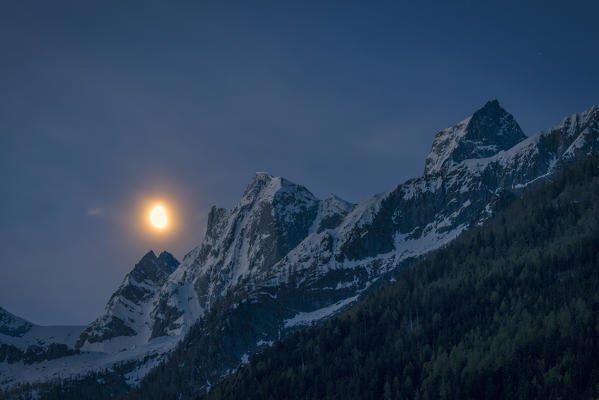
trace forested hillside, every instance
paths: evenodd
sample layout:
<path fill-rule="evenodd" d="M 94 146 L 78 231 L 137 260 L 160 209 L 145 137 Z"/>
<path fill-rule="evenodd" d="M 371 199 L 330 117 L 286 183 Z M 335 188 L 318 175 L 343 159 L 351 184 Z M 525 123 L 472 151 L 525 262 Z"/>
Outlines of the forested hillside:
<path fill-rule="evenodd" d="M 445 248 L 434 253 L 401 274 L 397 281 L 384 287 L 350 310 L 317 326 L 297 332 L 256 357 L 210 392 L 206 399 L 427 399 L 472 398 L 503 399 L 508 398 L 585 399 L 599 395 L 599 158 L 592 156 L 573 165 L 561 173 L 529 190 L 507 210 L 488 223 L 463 235 Z"/>
<path fill-rule="evenodd" d="M 529 189 L 506 210 L 480 228 L 475 228 L 400 274 L 396 282 L 386 285 L 347 312 L 311 328 L 298 331 L 256 357 L 208 394 L 207 399 L 336 399 L 539 398 L 593 399 L 599 395 L 599 156 L 595 155 L 575 164 Z M 193 350 L 181 348 L 170 363 L 161 365 L 141 386 L 130 392 L 118 371 L 103 371 L 79 381 L 59 381 L 41 385 L 18 387 L 0 397 L 30 399 L 33 393 L 44 399 L 177 398 L 178 387 L 172 387 L 172 375 L 193 377 Z M 201 341 L 194 346 L 212 346 L 212 341 Z M 179 367 L 167 374 L 162 371 L 174 365 Z M 161 396 L 165 391 L 174 394 L 170 397 Z M 188 386 L 204 384 L 191 381 Z M 130 369 L 122 365 L 123 374 Z"/>

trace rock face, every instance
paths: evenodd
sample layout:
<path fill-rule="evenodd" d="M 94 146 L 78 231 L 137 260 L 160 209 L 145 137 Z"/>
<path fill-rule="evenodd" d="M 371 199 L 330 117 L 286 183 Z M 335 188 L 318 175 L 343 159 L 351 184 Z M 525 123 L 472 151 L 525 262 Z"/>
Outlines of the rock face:
<path fill-rule="evenodd" d="M 187 255 L 180 266 L 170 277 L 161 292 L 161 303 L 180 311 L 167 323 L 172 329 L 161 333 L 176 334 L 197 321 L 199 325 L 180 347 L 202 349 L 193 362 L 197 375 L 188 378 L 195 382 L 202 381 L 206 387 L 220 379 L 250 355 L 300 326 L 307 325 L 333 314 L 379 282 L 393 275 L 415 258 L 445 244 L 470 227 L 483 222 L 511 201 L 526 186 L 546 177 L 565 163 L 599 150 L 599 107 L 594 107 L 584 113 L 566 118 L 560 125 L 529 138 L 525 136 L 512 116 L 492 100 L 466 121 L 437 134 L 423 177 L 412 179 L 386 192 L 364 200 L 354 205 L 334 197 L 320 202 L 304 188 L 266 174 L 256 174 L 238 205 L 231 211 L 215 208 L 211 211 L 205 242 Z M 189 393 L 201 391 L 203 387 L 190 388 Z"/>
<path fill-rule="evenodd" d="M 390 278 L 417 257 L 445 244 L 470 227 L 483 222 L 508 203 L 525 187 L 548 176 L 565 164 L 599 150 L 599 106 L 569 117 L 558 126 L 527 138 L 511 115 L 492 100 L 464 121 L 437 134 L 426 163 L 424 176 L 410 180 L 387 191 L 353 204 L 333 196 L 321 201 L 304 187 L 265 173 L 256 173 L 236 207 L 230 210 L 214 207 L 210 212 L 204 241 L 184 257 L 180 265 L 166 252 L 157 257 L 151 251 L 136 266 L 110 300 L 104 313 L 81 334 L 77 346 L 83 351 L 100 351 L 111 355 L 124 349 L 118 361 L 138 359 L 136 379 L 140 378 L 183 338 L 185 333 L 190 333 L 177 349 L 200 349 L 194 361 L 191 394 L 200 392 L 235 369 L 250 355 L 297 328 L 330 316 L 378 284 Z M 144 345 L 160 356 L 148 359 Z"/>
<path fill-rule="evenodd" d="M 121 285 L 110 299 L 103 314 L 86 328 L 81 335 L 76 345 L 78 349 L 90 351 L 117 351 L 123 348 L 146 343 L 150 337 L 151 329 L 149 325 L 150 313 L 155 305 L 157 295 L 170 274 L 178 267 L 179 263 L 169 252 L 162 252 L 158 257 L 150 250 L 135 266 L 131 272 L 126 275 Z"/>
<path fill-rule="evenodd" d="M 433 174 L 467 159 L 478 159 L 492 156 L 503 150 L 507 150 L 526 138 L 520 127 L 511 114 L 502 108 L 497 100 L 486 102 L 484 107 L 477 111 L 470 117 L 456 125 L 441 131 L 436 135 L 432 149 L 425 162 L 425 175 Z"/>
<path fill-rule="evenodd" d="M 227 295 L 234 287 L 247 287 L 257 276 L 264 277 L 270 275 L 275 265 L 311 233 L 338 225 L 352 207 L 349 203 L 335 197 L 322 201 L 315 198 L 305 187 L 291 183 L 283 178 L 271 176 L 265 173 L 257 173 L 246 189 L 240 202 L 233 210 L 227 210 L 213 207 L 209 215 L 206 234 L 203 243 L 186 255 L 180 267 L 171 275 L 161 291 L 159 304 L 154 314 L 153 336 L 179 334 L 194 323 L 219 299 Z"/>
<path fill-rule="evenodd" d="M 33 324 L 23 319 L 12 314 L 0 306 L 0 334 L 15 337 L 21 337 L 32 328 Z"/>

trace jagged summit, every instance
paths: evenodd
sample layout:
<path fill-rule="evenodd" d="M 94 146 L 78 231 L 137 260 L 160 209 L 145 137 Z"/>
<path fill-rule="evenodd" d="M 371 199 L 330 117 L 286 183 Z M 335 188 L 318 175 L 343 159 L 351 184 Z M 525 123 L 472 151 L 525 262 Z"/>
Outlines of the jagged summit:
<path fill-rule="evenodd" d="M 104 313 L 88 326 L 81 334 L 76 346 L 90 351 L 112 351 L 146 342 L 151 333 L 147 322 L 156 296 L 162 286 L 179 265 L 179 261 L 171 254 L 163 250 L 157 258 L 153 250 L 149 250 L 125 277 L 121 285 L 114 293 L 106 306 Z M 113 338 L 126 337 L 130 340 L 112 343 Z"/>
<path fill-rule="evenodd" d="M 312 201 L 316 200 L 315 196 L 307 189 L 304 186 L 296 184 L 282 177 L 276 177 L 264 172 L 256 172 L 244 192 L 240 205 L 256 202 L 257 200 L 269 202 L 273 202 L 278 199 L 285 198 L 289 196 L 297 196 L 307 201 Z"/>
<path fill-rule="evenodd" d="M 153 282 L 163 282 L 166 277 L 176 269 L 179 263 L 172 254 L 164 251 L 157 257 L 152 249 L 144 255 L 131 272 L 131 275 L 139 282 L 149 279 Z"/>
<path fill-rule="evenodd" d="M 134 361 L 132 372 L 125 375 L 128 383 L 135 384 L 155 365 L 159 364 L 186 334 L 190 339 L 179 348 L 184 352 L 192 342 L 202 352 L 193 365 L 195 376 L 201 376 L 204 383 L 192 379 L 193 392 L 202 391 L 239 367 L 244 360 L 301 326 L 308 325 L 334 314 L 398 273 L 416 258 L 444 245 L 471 227 L 481 224 L 521 193 L 521 189 L 544 180 L 568 163 L 599 151 L 599 106 L 566 118 L 560 124 L 526 139 L 512 116 L 493 100 L 464 121 L 437 134 L 424 176 L 408 180 L 387 191 L 353 204 L 334 196 L 319 200 L 304 187 L 266 173 L 256 173 L 238 203 L 231 209 L 212 207 L 203 241 L 187 254 L 180 265 L 167 253 L 147 252 L 111 298 L 104 312 L 80 334 L 76 348 L 91 353 L 79 355 L 88 369 L 98 371 L 118 363 Z M 45 364 L 46 370 L 36 367 L 34 376 L 42 380 L 82 373 L 81 365 L 64 358 Z M 31 381 L 10 365 L 4 371 L 15 383 Z M 170 364 L 164 371 L 182 366 Z M 96 356 L 103 364 L 89 360 Z M 197 323 L 200 329 L 189 330 Z"/>
<path fill-rule="evenodd" d="M 467 159 L 484 158 L 492 156 L 503 150 L 507 150 L 527 138 L 511 114 L 501 107 L 498 100 L 492 100 L 487 103 L 470 117 L 453 126 L 440 131 L 435 137 L 431 151 L 426 159 L 424 175 L 430 175 L 440 171 L 449 164 L 458 163 Z"/>
<path fill-rule="evenodd" d="M 170 253 L 166 251 L 162 251 L 158 257 L 158 260 L 162 262 L 164 266 L 166 266 L 171 272 L 175 270 L 178 266 L 180 264 L 178 260 Z"/>
<path fill-rule="evenodd" d="M 267 172 L 255 172 L 253 177 L 249 184 L 247 189 L 246 190 L 253 186 L 267 183 L 276 178 Z"/>
<path fill-rule="evenodd" d="M 253 199 L 259 195 L 265 188 L 280 186 L 281 178 L 276 178 L 269 174 L 265 172 L 256 172 L 244 192 L 243 197 L 245 199 Z"/>
<path fill-rule="evenodd" d="M 271 174 L 265 171 L 258 171 L 254 173 L 254 178 L 252 179 L 272 179 L 273 177 Z"/>
<path fill-rule="evenodd" d="M 574 114 L 570 116 L 564 118 L 561 123 L 557 128 L 566 128 L 569 132 L 569 134 L 575 134 L 577 131 L 577 129 L 597 129 L 599 122 L 599 105 L 594 105 L 580 114 Z"/>

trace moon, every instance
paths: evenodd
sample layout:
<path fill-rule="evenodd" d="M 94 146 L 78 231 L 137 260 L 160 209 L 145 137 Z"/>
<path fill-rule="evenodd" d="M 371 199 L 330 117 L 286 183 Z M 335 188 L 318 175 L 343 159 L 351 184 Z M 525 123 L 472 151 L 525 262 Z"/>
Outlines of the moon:
<path fill-rule="evenodd" d="M 165 208 L 161 205 L 157 205 L 152 208 L 149 216 L 151 224 L 157 229 L 162 230 L 166 228 L 168 224 L 168 219 L 167 214 Z"/>

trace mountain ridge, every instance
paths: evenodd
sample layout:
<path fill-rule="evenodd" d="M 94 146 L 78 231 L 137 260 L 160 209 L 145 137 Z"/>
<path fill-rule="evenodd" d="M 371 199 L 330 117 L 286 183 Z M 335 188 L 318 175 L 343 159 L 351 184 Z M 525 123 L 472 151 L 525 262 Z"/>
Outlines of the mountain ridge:
<path fill-rule="evenodd" d="M 447 168 L 449 164 L 457 164 L 467 159 L 485 158 L 496 154 L 500 151 L 509 149 L 526 138 L 526 136 L 512 115 L 502 108 L 497 100 L 492 100 L 487 103 L 470 117 L 451 127 L 444 129 L 436 134 L 431 151 L 426 158 L 424 174 L 428 175 L 436 173 Z"/>
<path fill-rule="evenodd" d="M 599 372 L 599 299 L 596 294 L 599 274 L 599 157 L 596 153 L 577 161 L 526 193 L 484 226 L 471 230 L 447 246 L 428 255 L 388 284 L 348 311 L 317 326 L 295 333 L 258 355 L 210 391 L 204 399 L 314 398 L 327 399 L 433 398 L 456 399 L 556 398 L 585 399 L 596 397 Z M 156 371 L 131 398 L 138 399 L 151 392 L 165 395 L 170 392 L 159 388 L 175 382 L 167 375 Z M 191 360 L 188 354 L 174 354 L 171 364 Z M 176 386 L 186 398 L 193 391 L 183 383 Z"/>
<path fill-rule="evenodd" d="M 442 168 L 409 180 L 387 191 L 353 204 L 334 196 L 320 201 L 304 187 L 266 173 L 255 173 L 238 204 L 229 210 L 212 206 L 203 242 L 185 255 L 180 265 L 166 276 L 164 282 L 151 285 L 151 300 L 142 306 L 128 304 L 112 313 L 119 301 L 110 299 L 106 312 L 95 321 L 103 322 L 87 328 L 89 332 L 78 348 L 84 351 L 99 351 L 111 360 L 115 351 L 121 351 L 119 360 L 136 360 L 136 366 L 127 379 L 128 384 L 136 384 L 152 366 L 158 365 L 193 326 L 195 334 L 209 335 L 206 353 L 194 368 L 205 376 L 203 390 L 235 369 L 250 355 L 292 331 L 332 315 L 353 302 L 381 281 L 391 277 L 419 256 L 445 245 L 471 227 L 480 225 L 517 196 L 524 188 L 553 173 L 572 161 L 599 150 L 599 107 L 594 106 L 582 113 L 565 118 L 560 125 L 522 139 L 512 120 L 491 101 L 482 116 L 492 114 L 491 122 L 476 116 L 492 128 L 493 138 L 500 132 L 509 132 L 509 140 L 518 142 L 508 149 L 501 150 L 502 143 L 496 141 L 494 149 L 469 149 L 478 157 L 455 161 L 465 154 L 457 145 L 458 153 L 437 151 L 449 157 L 441 161 Z M 226 330 L 226 335 L 213 330 L 220 324 L 210 321 L 210 315 L 229 315 L 246 329 Z M 126 326 L 129 317 L 138 322 L 129 326 L 137 335 L 110 323 L 116 315 Z M 98 342 L 89 343 L 90 332 L 97 333 Z M 465 138 L 468 124 L 457 123 L 462 131 Z M 506 130 L 493 124 L 502 120 Z M 222 341 L 236 344 L 227 348 Z"/>
<path fill-rule="evenodd" d="M 87 351 L 113 351 L 120 350 L 124 346 L 130 346 L 146 342 L 151 334 L 145 320 L 147 319 L 155 295 L 171 273 L 178 267 L 179 263 L 170 253 L 164 251 L 157 257 L 151 249 L 140 260 L 126 276 L 120 286 L 111 297 L 106 307 L 104 314 L 90 324 L 81 335 L 76 345 L 77 349 Z M 110 344 L 110 340 L 119 337 L 128 337 L 132 340 L 122 340 L 114 345 Z"/>

